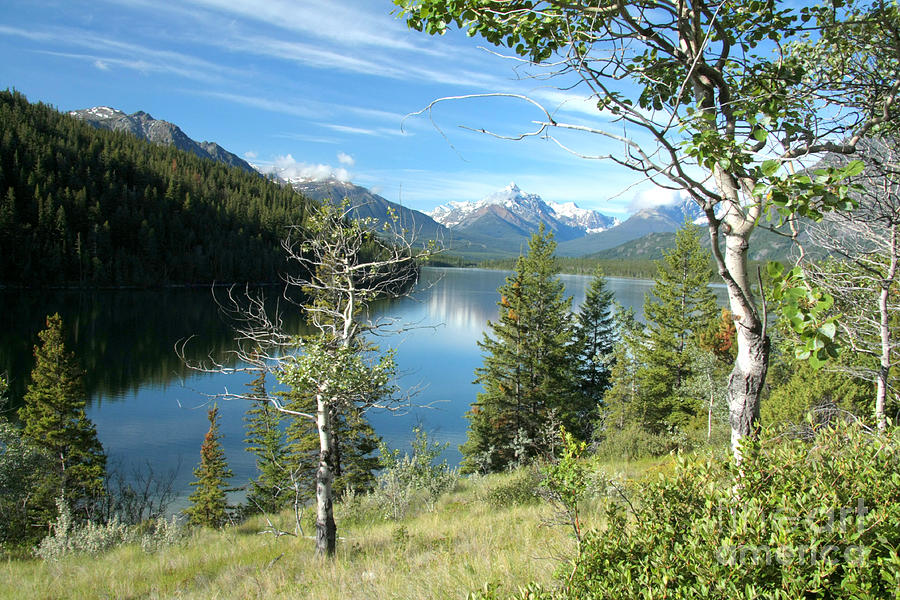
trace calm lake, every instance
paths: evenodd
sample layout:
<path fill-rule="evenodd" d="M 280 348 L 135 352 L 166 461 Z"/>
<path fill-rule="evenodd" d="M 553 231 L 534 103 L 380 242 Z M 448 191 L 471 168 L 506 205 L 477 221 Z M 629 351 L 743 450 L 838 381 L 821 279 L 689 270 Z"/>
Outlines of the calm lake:
<path fill-rule="evenodd" d="M 9 374 L 13 405 L 19 405 L 33 364 L 32 351 L 47 314 L 59 312 L 69 337 L 68 345 L 86 372 L 86 384 L 90 400 L 88 411 L 113 467 L 127 472 L 150 465 L 157 474 L 177 470 L 175 487 L 186 497 L 208 423 L 206 412 L 211 396 L 226 391 L 241 392 L 251 376 L 195 373 L 184 366 L 174 351 L 176 343 L 194 335 L 187 347 L 189 359 L 200 360 L 207 356 L 225 357 L 233 336 L 209 289 L 171 289 L 150 291 L 53 292 L 0 291 L 0 371 Z M 389 446 L 407 449 L 414 425 L 421 424 L 434 440 L 451 443 L 444 456 L 454 465 L 461 459 L 457 447 L 465 438 L 467 422 L 464 417 L 479 388 L 472 383 L 474 370 L 483 360 L 477 345 L 489 320 L 497 319 L 497 289 L 508 273 L 493 270 L 425 268 L 413 297 L 377 305 L 373 313 L 418 326 L 402 334 L 380 340 L 382 348 L 396 347 L 401 389 L 420 388 L 410 407 L 399 414 L 375 411 L 368 414 L 373 426 Z M 233 400 L 219 402 L 221 431 L 229 464 L 236 476 L 229 483 L 238 487 L 254 475 L 254 457 L 244 450 L 243 418 L 247 404 Z M 640 314 L 645 295 L 653 285 L 651 281 L 611 278 L 607 281 L 618 302 Z M 575 308 L 583 301 L 589 277 L 561 275 Z M 298 332 L 303 325 L 299 313 L 286 311 L 285 327 Z M 272 287 L 268 293 L 277 297 L 280 290 Z"/>

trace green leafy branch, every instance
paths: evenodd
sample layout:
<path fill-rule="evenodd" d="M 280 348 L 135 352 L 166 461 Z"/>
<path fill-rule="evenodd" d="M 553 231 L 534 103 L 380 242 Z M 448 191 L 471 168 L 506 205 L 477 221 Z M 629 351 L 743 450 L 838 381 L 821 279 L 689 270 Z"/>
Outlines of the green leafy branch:
<path fill-rule="evenodd" d="M 838 315 L 828 314 L 834 303 L 833 296 L 808 283 L 799 265 L 787 271 L 780 263 L 770 262 L 767 266 L 768 274 L 772 281 L 771 297 L 778 304 L 781 312 L 791 330 L 799 336 L 799 342 L 795 349 L 795 357 L 800 360 L 808 360 L 811 367 L 818 369 L 831 358 L 837 358 L 841 348 L 837 326 Z"/>
<path fill-rule="evenodd" d="M 768 204 L 776 209 L 781 218 L 779 225 L 794 216 L 805 217 L 819 222 L 827 211 L 838 210 L 848 211 L 856 208 L 858 204 L 852 193 L 859 190 L 859 185 L 845 182 L 848 178 L 859 175 L 865 167 L 861 161 L 853 161 L 842 167 L 827 167 L 775 177 L 781 166 L 781 162 L 777 160 L 766 160 L 759 167 L 760 179 L 753 191 L 756 197 L 767 199 Z"/>

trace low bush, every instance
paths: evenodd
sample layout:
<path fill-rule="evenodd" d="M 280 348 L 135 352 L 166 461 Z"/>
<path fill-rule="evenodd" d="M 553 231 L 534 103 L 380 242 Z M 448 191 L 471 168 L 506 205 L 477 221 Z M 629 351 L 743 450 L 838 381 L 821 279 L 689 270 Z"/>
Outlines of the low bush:
<path fill-rule="evenodd" d="M 376 477 L 376 488 L 373 495 L 385 518 L 396 519 L 402 518 L 415 500 L 419 499 L 425 503 L 429 510 L 434 509 L 434 503 L 440 495 L 453 489 L 458 482 L 459 474 L 457 469 L 450 468 L 446 461 L 436 462 L 439 456 L 449 445 L 429 442 L 427 433 L 418 426 L 414 430 L 415 438 L 412 442 L 412 453 L 402 453 L 397 449 L 390 450 L 383 443 L 380 447 L 381 461 L 385 469 Z"/>
<path fill-rule="evenodd" d="M 40 544 L 33 550 L 36 556 L 47 561 L 58 561 L 70 555 L 79 554 L 97 555 L 124 544 L 138 543 L 145 552 L 154 552 L 163 547 L 173 545 L 183 539 L 184 533 L 174 517 L 169 521 L 163 518 L 148 521 L 140 526 L 130 526 L 120 521 L 117 516 L 102 524 L 92 522 L 74 523 L 70 507 L 60 498 L 57 502 L 58 517 L 51 525 L 52 533 L 41 540 Z"/>
<path fill-rule="evenodd" d="M 499 479 L 497 483 L 486 486 L 479 495 L 482 500 L 492 507 L 497 509 L 527 504 L 537 501 L 540 484 L 540 474 L 534 466 L 520 468 Z"/>
<path fill-rule="evenodd" d="M 655 434 L 647 431 L 637 424 L 633 424 L 620 429 L 616 429 L 606 432 L 602 440 L 596 444 L 593 450 L 595 455 L 601 460 L 630 460 L 664 455 L 678 448 L 678 442 L 668 433 Z"/>
<path fill-rule="evenodd" d="M 523 589 L 516 598 L 563 598 L 585 600 L 604 598 L 845 598 L 871 599 L 898 598 L 900 584 L 900 434 L 874 435 L 854 425 L 838 424 L 831 428 L 821 428 L 812 440 L 780 439 L 746 445 L 740 468 L 727 458 L 678 458 L 675 473 L 645 485 L 627 502 L 610 499 L 602 506 L 604 528 L 584 535 L 579 558 L 560 570 L 566 574 L 559 590 Z M 498 591 L 487 589 L 471 597 L 485 600 L 499 597 Z"/>

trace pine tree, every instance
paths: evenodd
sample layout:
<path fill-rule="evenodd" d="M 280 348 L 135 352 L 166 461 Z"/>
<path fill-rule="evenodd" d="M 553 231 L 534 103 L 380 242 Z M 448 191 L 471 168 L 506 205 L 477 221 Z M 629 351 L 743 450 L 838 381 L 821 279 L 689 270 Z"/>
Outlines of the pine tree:
<path fill-rule="evenodd" d="M 637 321 L 633 309 L 625 309 L 617 305 L 615 312 L 616 329 L 618 333 L 618 341 L 613 348 L 612 365 L 610 376 L 611 385 L 604 395 L 600 418 L 594 427 L 594 439 L 602 439 L 612 430 L 622 430 L 629 423 L 640 422 L 638 402 L 639 385 L 638 374 L 640 367 L 639 356 L 644 340 L 643 326 Z"/>
<path fill-rule="evenodd" d="M 517 261 L 516 270 L 499 289 L 499 321 L 488 323 L 488 330 L 478 345 L 485 353 L 484 366 L 475 370 L 476 379 L 483 387 L 467 416 L 470 422 L 467 441 L 461 446 L 464 470 L 469 472 L 502 470 L 511 464 L 533 457 L 545 451 L 548 440 L 544 440 L 545 422 L 553 413 L 567 427 L 576 427 L 580 413 L 572 401 L 572 347 L 571 298 L 563 297 L 564 286 L 556 276 L 558 269 L 553 255 L 556 245 L 550 233 L 545 234 L 543 226 L 530 240 L 528 254 Z"/>
<path fill-rule="evenodd" d="M 86 396 L 83 384 L 83 373 L 77 364 L 74 355 L 66 350 L 63 340 L 63 325 L 58 313 L 47 317 L 45 329 L 38 334 L 42 344 L 34 349 L 36 361 L 19 415 L 24 427 L 23 436 L 37 448 L 45 451 L 55 459 L 53 469 L 46 474 L 43 487 L 34 502 L 50 516 L 55 512 L 56 500 L 61 497 L 76 511 L 83 511 L 89 517 L 93 501 L 103 495 L 106 457 L 97 436 L 95 426 L 85 414 Z"/>
<path fill-rule="evenodd" d="M 700 334 L 715 326 L 719 312 L 715 297 L 708 285 L 712 275 L 709 252 L 701 247 L 697 225 L 686 223 L 676 234 L 676 246 L 657 262 L 657 274 L 653 288 L 645 301 L 644 310 L 647 327 L 647 335 L 641 358 L 642 365 L 638 377 L 641 382 L 640 396 L 643 407 L 643 426 L 653 433 L 659 433 L 671 425 L 682 424 L 696 413 L 695 401 L 678 392 L 691 374 L 688 346 L 697 344 Z"/>
<path fill-rule="evenodd" d="M 194 469 L 193 473 L 197 480 L 189 484 L 197 488 L 188 498 L 192 505 L 184 511 L 192 525 L 219 528 L 227 521 L 226 480 L 234 476 L 227 465 L 224 452 L 220 442 L 217 405 L 213 405 L 208 412 L 210 427 L 201 446 L 201 458 L 198 467 Z"/>
<path fill-rule="evenodd" d="M 281 413 L 273 407 L 267 396 L 265 381 L 265 371 L 261 371 L 257 378 L 249 383 L 252 404 L 245 416 L 247 436 L 244 442 L 248 444 L 247 450 L 255 455 L 258 477 L 250 481 L 246 504 L 246 511 L 251 514 L 256 512 L 275 513 L 289 505 L 291 498 L 291 479 L 288 471 L 286 439 L 281 426 L 283 418 Z"/>
<path fill-rule="evenodd" d="M 613 293 L 606 288 L 606 280 L 601 268 L 597 267 L 588 288 L 585 300 L 575 318 L 575 346 L 574 381 L 581 427 L 572 431 L 584 439 L 589 439 L 591 432 L 591 424 L 595 421 L 604 395 L 611 385 L 612 354 L 616 339 Z"/>

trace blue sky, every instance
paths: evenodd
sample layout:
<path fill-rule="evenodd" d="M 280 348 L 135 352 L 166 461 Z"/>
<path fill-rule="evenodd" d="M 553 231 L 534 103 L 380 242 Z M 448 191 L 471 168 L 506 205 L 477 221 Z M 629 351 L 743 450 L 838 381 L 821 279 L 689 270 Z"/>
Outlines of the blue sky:
<path fill-rule="evenodd" d="M 435 38 L 410 30 L 392 14 L 395 6 L 388 0 L 184 0 L 161 2 L 150 0 L 4 0 L 0 18 L 0 84 L 65 111 L 105 104 L 129 113 L 141 110 L 175 123 L 194 139 L 214 141 L 257 165 L 280 165 L 295 174 L 332 174 L 370 188 L 393 201 L 424 211 L 451 200 L 476 200 L 514 181 L 524 190 L 558 202 L 571 201 L 622 218 L 636 206 L 664 195 L 636 183 L 637 176 L 613 164 L 576 158 L 548 140 L 507 141 L 466 130 L 460 126 L 490 129 L 507 135 L 526 132 L 540 113 L 526 103 L 506 98 L 463 100 L 438 104 L 431 116 L 408 116 L 439 97 L 498 92 L 528 94 L 570 121 L 590 123 L 602 117 L 574 91 L 562 93 L 546 81 L 526 77 L 521 63 L 484 48 L 484 42 L 456 32 Z M 580 137 L 566 141 L 585 154 L 609 151 L 596 140 Z"/>

